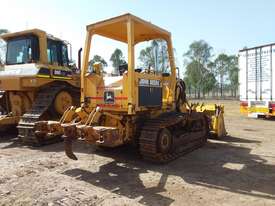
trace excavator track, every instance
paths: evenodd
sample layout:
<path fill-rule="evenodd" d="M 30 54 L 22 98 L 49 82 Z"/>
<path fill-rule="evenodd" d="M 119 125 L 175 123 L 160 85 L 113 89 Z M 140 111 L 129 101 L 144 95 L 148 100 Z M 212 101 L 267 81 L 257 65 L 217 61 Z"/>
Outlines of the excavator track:
<path fill-rule="evenodd" d="M 53 101 L 58 93 L 63 90 L 66 89 L 66 85 L 58 85 L 54 84 L 54 85 L 47 86 L 43 88 L 39 91 L 34 103 L 33 104 L 32 108 L 22 116 L 17 127 L 18 129 L 18 136 L 22 141 L 25 145 L 26 144 L 34 146 L 40 146 L 57 142 L 63 140 L 60 138 L 46 138 L 42 139 L 38 137 L 35 136 L 34 131 L 34 126 L 35 122 L 42 120 L 43 120 L 43 116 L 51 109 Z"/>
<path fill-rule="evenodd" d="M 202 146 L 206 143 L 207 139 L 208 131 L 208 123 L 203 115 L 196 115 L 197 117 L 193 118 L 191 125 L 183 126 L 183 122 L 187 120 L 186 115 L 191 115 L 186 113 L 168 113 L 163 116 L 153 119 L 147 121 L 143 126 L 141 130 L 141 134 L 139 140 L 139 150 L 142 157 L 147 160 L 157 163 L 166 163 L 176 159 L 183 155 L 192 151 Z M 160 152 L 158 140 L 160 132 L 165 129 L 170 130 L 172 137 L 172 142 L 169 151 L 165 152 Z"/>

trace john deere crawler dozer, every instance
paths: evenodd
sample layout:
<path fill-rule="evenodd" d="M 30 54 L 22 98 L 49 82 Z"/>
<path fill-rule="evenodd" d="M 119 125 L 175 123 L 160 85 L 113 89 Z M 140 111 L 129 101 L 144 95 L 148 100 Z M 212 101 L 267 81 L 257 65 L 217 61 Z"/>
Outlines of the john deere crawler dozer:
<path fill-rule="evenodd" d="M 0 75 L 0 92 L 1 102 L 0 129 L 4 130 L 17 125 L 18 130 L 18 134 L 24 143 L 29 143 L 39 145 L 50 142 L 51 138 L 37 138 L 33 132 L 34 122 L 49 118 L 53 119 L 55 118 L 59 119 L 69 106 L 78 104 L 80 96 L 80 75 L 75 73 L 75 69 L 69 66 L 68 47 L 68 43 L 60 39 L 54 37 L 41 30 L 35 29 L 5 34 L 0 36 L 6 43 L 7 47 L 6 54 L 6 64 L 1 68 Z"/>
<path fill-rule="evenodd" d="M 72 107 L 65 112 L 60 121 L 56 122 L 41 121 L 36 124 L 36 135 L 42 138 L 49 135 L 63 135 L 65 142 L 65 150 L 68 157 L 77 160 L 72 151 L 72 141 L 82 137 L 88 144 L 98 145 L 106 147 L 114 147 L 129 143 L 137 145 L 142 158 L 157 162 L 168 162 L 184 154 L 202 146 L 207 140 L 209 133 L 220 137 L 226 134 L 223 117 L 223 107 L 217 105 L 189 104 L 186 99 L 184 82 L 176 77 L 176 70 L 170 33 L 163 29 L 130 14 L 127 14 L 93 24 L 87 26 L 87 31 L 81 75 L 81 107 Z M 99 35 L 128 44 L 128 66 L 120 67 L 118 76 L 105 76 L 100 64 L 95 64 L 92 71 L 87 69 L 92 39 L 93 35 Z M 135 69 L 135 45 L 154 39 L 162 39 L 167 43 L 170 71 L 159 71 L 151 68 Z"/>

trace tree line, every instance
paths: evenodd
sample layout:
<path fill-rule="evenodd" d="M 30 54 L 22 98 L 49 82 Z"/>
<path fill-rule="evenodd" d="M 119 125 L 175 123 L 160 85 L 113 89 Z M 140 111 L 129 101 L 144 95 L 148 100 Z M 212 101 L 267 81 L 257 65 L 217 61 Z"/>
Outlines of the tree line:
<path fill-rule="evenodd" d="M 138 59 L 139 59 L 140 63 L 138 67 L 150 69 L 161 72 L 167 72 L 169 65 L 167 50 L 167 46 L 165 42 L 162 40 L 154 40 L 152 41 L 151 41 L 150 45 L 146 47 L 140 51 Z M 124 56 L 122 51 L 120 49 L 116 48 L 109 59 L 112 64 L 112 67 L 116 70 L 118 70 L 119 66 L 127 63 Z M 106 60 L 102 57 L 98 55 L 94 55 L 90 61 L 89 62 L 89 66 L 91 66 L 96 62 L 101 62 L 104 67 L 108 66 Z"/>
<path fill-rule="evenodd" d="M 238 57 L 235 55 L 230 55 L 222 53 L 214 57 L 213 52 L 213 48 L 207 42 L 203 40 L 194 41 L 189 47 L 188 51 L 182 55 L 185 61 L 185 65 L 184 80 L 186 84 L 189 94 L 194 93 L 195 98 L 201 98 L 201 96 L 205 97 L 205 95 L 215 91 L 219 90 L 219 96 L 222 97 L 224 96 L 224 90 L 231 91 L 231 96 L 236 97 L 238 92 Z M 211 95 L 215 97 L 215 94 Z"/>
<path fill-rule="evenodd" d="M 205 97 L 206 93 L 209 96 L 218 96 L 223 97 L 225 92 L 230 92 L 230 96 L 237 97 L 238 91 L 238 57 L 235 55 L 229 55 L 224 53 L 214 56 L 214 49 L 204 39 L 191 43 L 187 51 L 183 54 L 184 66 L 184 70 L 183 74 L 185 83 L 187 88 L 187 93 L 197 98 Z M 161 40 L 153 40 L 148 47 L 141 50 L 139 54 L 140 65 L 139 66 L 143 68 L 152 68 L 156 71 L 163 72 L 169 72 L 169 63 L 166 43 Z M 118 68 L 120 64 L 125 63 L 122 51 L 116 48 L 110 59 L 114 68 Z M 89 63 L 93 63 L 97 61 L 102 62 L 103 65 L 107 66 L 107 62 L 102 57 L 95 55 Z"/>

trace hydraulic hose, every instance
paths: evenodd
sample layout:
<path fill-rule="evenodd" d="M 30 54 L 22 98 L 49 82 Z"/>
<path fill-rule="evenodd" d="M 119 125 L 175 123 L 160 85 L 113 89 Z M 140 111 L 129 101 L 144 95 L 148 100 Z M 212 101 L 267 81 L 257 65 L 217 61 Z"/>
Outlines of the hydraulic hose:
<path fill-rule="evenodd" d="M 176 107 L 177 111 L 180 111 L 180 107 L 182 103 L 186 103 L 187 102 L 186 97 L 186 86 L 183 80 L 182 79 L 178 79 L 176 85 L 175 93 L 176 95 Z"/>

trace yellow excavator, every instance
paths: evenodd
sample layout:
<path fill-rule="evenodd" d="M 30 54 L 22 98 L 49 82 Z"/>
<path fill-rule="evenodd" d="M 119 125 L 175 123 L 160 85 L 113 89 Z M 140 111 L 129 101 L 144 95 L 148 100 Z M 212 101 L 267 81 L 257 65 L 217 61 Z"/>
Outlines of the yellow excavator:
<path fill-rule="evenodd" d="M 210 133 L 218 137 L 226 135 L 223 116 L 224 108 L 220 105 L 191 104 L 186 100 L 185 85 L 183 81 L 177 78 L 176 69 L 171 38 L 171 34 L 167 31 L 150 23 L 130 14 L 126 14 L 87 26 L 86 42 L 84 50 L 83 63 L 81 70 L 81 107 L 70 107 L 63 115 L 60 121 L 40 121 L 35 124 L 35 134 L 41 138 L 55 135 L 64 137 L 66 155 L 73 160 L 77 159 L 72 150 L 72 142 L 78 138 L 82 138 L 89 144 L 105 147 L 115 147 L 126 144 L 131 143 L 137 146 L 142 157 L 148 160 L 160 163 L 168 162 L 205 144 Z M 117 76 L 108 76 L 102 70 L 102 65 L 98 63 L 94 64 L 93 69 L 88 69 L 88 63 L 92 39 L 96 34 L 101 36 L 122 42 L 128 45 L 128 65 L 121 65 Z M 135 46 L 143 42 L 157 39 L 164 40 L 167 44 L 168 59 L 170 67 L 164 71 L 151 68 L 137 69 L 135 65 Z"/>
<path fill-rule="evenodd" d="M 5 64 L 0 71 L 0 130 L 8 130 L 12 126 L 17 126 L 18 130 L 18 135 L 24 143 L 36 145 L 46 144 L 53 140 L 52 138 L 45 139 L 37 138 L 34 134 L 33 128 L 36 121 L 48 119 L 59 119 L 68 107 L 79 104 L 80 92 L 80 74 L 77 74 L 76 67 L 71 66 L 68 52 L 70 44 L 67 42 L 48 34 L 44 31 L 37 29 L 33 29 L 1 35 L 0 38 L 6 42 L 6 60 Z"/>

